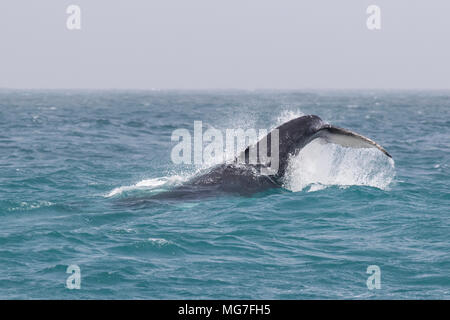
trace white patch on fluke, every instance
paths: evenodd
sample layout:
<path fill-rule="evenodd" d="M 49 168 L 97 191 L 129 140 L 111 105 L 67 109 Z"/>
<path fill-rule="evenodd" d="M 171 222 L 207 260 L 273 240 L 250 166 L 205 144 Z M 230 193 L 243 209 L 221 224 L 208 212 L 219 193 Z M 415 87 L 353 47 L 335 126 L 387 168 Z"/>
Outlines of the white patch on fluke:
<path fill-rule="evenodd" d="M 354 185 L 375 187 L 381 189 L 387 189 L 395 175 L 395 170 L 394 161 L 376 149 L 357 149 L 344 147 L 334 144 L 326 143 L 321 139 L 316 139 L 301 150 L 298 155 L 290 158 L 284 181 L 284 187 L 294 192 L 299 191 L 309 187 L 309 192 L 321 190 L 329 186 L 349 186 Z"/>

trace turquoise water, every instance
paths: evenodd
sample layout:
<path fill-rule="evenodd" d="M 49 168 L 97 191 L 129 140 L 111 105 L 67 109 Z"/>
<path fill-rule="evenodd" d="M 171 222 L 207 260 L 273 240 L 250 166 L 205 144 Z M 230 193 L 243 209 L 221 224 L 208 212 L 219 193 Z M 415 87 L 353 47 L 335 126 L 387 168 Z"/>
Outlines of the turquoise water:
<path fill-rule="evenodd" d="M 243 298 L 262 299 L 361 298 L 365 299 L 450 298 L 450 141 L 450 92 L 369 92 L 313 91 L 309 92 L 231 91 L 214 92 L 102 91 L 24 91 L 2 90 L 0 94 L 0 298 L 88 299 L 121 298 L 175 299 L 180 298 Z M 183 183 L 198 172 L 198 167 L 172 164 L 170 154 L 175 143 L 170 141 L 173 130 L 184 127 L 192 132 L 194 120 L 201 120 L 205 128 L 269 128 L 302 114 L 315 114 L 335 125 L 353 130 L 375 140 L 388 150 L 395 162 L 391 162 L 372 150 L 350 150 L 332 145 L 311 144 L 293 159 L 284 189 L 271 190 L 248 197 L 229 195 L 182 201 L 161 201 L 139 206 L 127 205 L 127 199 L 149 196 Z M 81 270 L 81 290 L 66 289 L 67 266 L 77 264 Z M 381 271 L 381 289 L 367 290 L 368 265 L 378 265 Z"/>

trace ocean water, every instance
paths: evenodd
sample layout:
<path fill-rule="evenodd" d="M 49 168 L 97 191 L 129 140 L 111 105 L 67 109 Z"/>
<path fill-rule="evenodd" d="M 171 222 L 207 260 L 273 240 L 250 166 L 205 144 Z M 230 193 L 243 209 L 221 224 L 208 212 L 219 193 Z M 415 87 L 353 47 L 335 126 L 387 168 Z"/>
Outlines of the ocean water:
<path fill-rule="evenodd" d="M 51 91 L 0 90 L 0 299 L 176 299 L 180 298 L 205 299 L 399 299 L 450 299 L 450 92 L 432 91 Z M 182 127 L 193 133 L 194 121 L 201 120 L 205 129 L 249 128 L 268 129 L 303 114 L 315 114 L 332 124 L 358 132 L 378 142 L 394 157 L 392 161 L 371 148 L 358 150 L 313 142 L 291 159 L 284 187 L 249 196 L 225 195 L 181 201 L 158 201 L 137 206 L 126 201 L 135 197 L 146 197 L 182 184 L 209 166 L 175 165 L 171 160 L 172 132 Z M 79 265 L 82 285 L 79 290 L 67 288 L 68 265 Z M 366 283 L 370 264 L 380 267 L 380 288 L 369 290 Z"/>

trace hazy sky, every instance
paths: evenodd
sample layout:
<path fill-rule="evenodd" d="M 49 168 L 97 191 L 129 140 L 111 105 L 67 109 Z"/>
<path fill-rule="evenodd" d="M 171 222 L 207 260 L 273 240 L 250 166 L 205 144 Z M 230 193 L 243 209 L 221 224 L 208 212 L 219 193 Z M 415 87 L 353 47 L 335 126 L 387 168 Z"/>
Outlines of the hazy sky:
<path fill-rule="evenodd" d="M 15 88 L 178 88 L 183 89 L 234 88 L 253 89 L 257 88 L 292 89 L 321 88 L 450 88 L 450 0 L 190 0 L 0 0 L 0 87 Z M 81 7 L 81 30 L 69 31 L 66 27 L 66 8 L 73 3 Z M 366 28 L 366 9 L 371 3 L 381 7 L 381 30 L 371 31 Z"/>

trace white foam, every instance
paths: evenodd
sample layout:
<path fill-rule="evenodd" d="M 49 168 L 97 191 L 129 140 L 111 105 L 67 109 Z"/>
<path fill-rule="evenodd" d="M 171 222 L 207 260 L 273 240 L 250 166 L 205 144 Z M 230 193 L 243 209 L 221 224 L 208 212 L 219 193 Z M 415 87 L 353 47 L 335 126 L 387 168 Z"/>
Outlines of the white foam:
<path fill-rule="evenodd" d="M 163 177 L 158 178 L 147 179 L 140 181 L 133 185 L 119 187 L 115 188 L 107 194 L 106 193 L 105 197 L 111 197 L 119 195 L 123 193 L 138 190 L 150 190 L 163 189 L 172 186 L 178 185 L 185 181 L 187 178 L 182 176 L 176 175 L 171 176 Z"/>
<path fill-rule="evenodd" d="M 338 145 L 325 143 L 317 139 L 303 148 L 297 156 L 291 158 L 285 175 L 284 186 L 288 189 L 294 191 L 300 191 L 309 187 L 309 192 L 321 190 L 329 186 L 338 186 L 342 187 L 355 185 L 375 187 L 381 189 L 387 189 L 395 175 L 395 170 L 394 161 L 386 156 L 377 149 L 355 149 L 342 147 Z"/>
<path fill-rule="evenodd" d="M 24 211 L 29 210 L 38 209 L 42 207 L 49 207 L 55 205 L 55 203 L 47 201 L 38 201 L 34 202 L 21 202 L 19 206 L 12 208 L 6 209 L 9 211 Z"/>
<path fill-rule="evenodd" d="M 172 242 L 162 238 L 149 238 L 148 241 L 158 246 L 162 246 L 171 244 Z"/>

